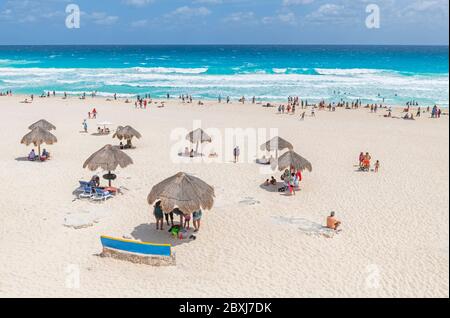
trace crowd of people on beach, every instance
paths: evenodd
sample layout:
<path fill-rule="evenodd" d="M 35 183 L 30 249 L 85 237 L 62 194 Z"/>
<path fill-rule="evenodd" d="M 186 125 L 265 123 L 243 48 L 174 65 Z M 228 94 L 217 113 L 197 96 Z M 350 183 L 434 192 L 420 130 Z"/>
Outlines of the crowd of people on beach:
<path fill-rule="evenodd" d="M 300 170 L 290 169 L 286 169 L 283 173 L 280 178 L 282 181 L 283 185 L 279 188 L 276 190 L 279 192 L 289 192 L 290 195 L 295 195 L 297 190 L 299 189 L 299 185 L 302 180 L 302 175 Z M 271 176 L 271 178 L 265 180 L 264 185 L 265 187 L 272 186 L 276 186 L 279 184 L 274 176 Z"/>
<path fill-rule="evenodd" d="M 0 90 L 0 96 L 12 96 L 12 91 L 10 90 L 6 90 L 8 91 L 2 92 Z"/>
<path fill-rule="evenodd" d="M 154 205 L 153 213 L 156 220 L 156 230 L 164 230 L 164 218 L 168 227 L 169 225 L 169 232 L 177 238 L 182 239 L 190 238 L 191 239 L 195 239 L 195 236 L 189 234 L 191 218 L 194 229 L 194 233 L 198 232 L 200 229 L 202 214 L 201 210 L 196 211 L 191 214 L 185 214 L 177 208 L 168 213 L 164 213 L 161 206 L 161 201 L 157 201 Z M 179 224 L 174 224 L 174 215 L 179 216 Z"/>

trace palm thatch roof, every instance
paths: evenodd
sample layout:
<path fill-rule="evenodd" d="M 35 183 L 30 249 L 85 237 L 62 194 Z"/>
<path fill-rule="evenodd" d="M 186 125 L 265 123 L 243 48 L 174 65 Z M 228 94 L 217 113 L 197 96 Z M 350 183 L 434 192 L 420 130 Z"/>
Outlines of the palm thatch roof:
<path fill-rule="evenodd" d="M 205 132 L 200 128 L 199 128 L 195 130 L 190 132 L 191 133 L 187 134 L 186 139 L 190 141 L 192 143 L 196 143 L 211 142 L 211 137 Z"/>
<path fill-rule="evenodd" d="M 306 169 L 311 172 L 312 170 L 312 166 L 310 162 L 295 152 L 291 150 L 285 153 L 279 157 L 278 162 L 278 167 L 280 171 L 291 167 L 297 170 L 304 170 Z"/>
<path fill-rule="evenodd" d="M 189 214 L 202 209 L 210 210 L 213 205 L 215 195 L 214 192 L 214 188 L 198 178 L 182 172 L 180 172 L 175 175 L 164 180 L 153 187 L 147 198 L 148 203 L 152 204 L 159 200 L 161 201 L 161 208 L 166 213 L 170 213 L 175 208 L 177 208 L 185 214 Z"/>
<path fill-rule="evenodd" d="M 56 130 L 56 127 L 52 124 L 46 120 L 44 119 L 42 119 L 34 123 L 28 127 L 31 131 L 32 130 L 37 127 L 39 127 L 46 130 L 50 131 L 52 130 Z"/>
<path fill-rule="evenodd" d="M 115 133 L 114 132 L 113 138 L 117 138 L 116 137 L 120 140 L 124 139 L 129 140 L 130 140 L 134 137 L 138 138 L 138 139 L 142 137 L 140 133 L 132 127 L 128 125 L 124 127 L 122 126 L 118 126 Z"/>
<path fill-rule="evenodd" d="M 113 171 L 119 166 L 122 168 L 124 168 L 131 164 L 133 164 L 133 160 L 124 152 L 117 148 L 111 145 L 106 145 L 93 154 L 87 159 L 83 165 L 83 168 L 87 168 L 86 167 L 92 171 L 94 171 L 100 168 L 107 171 Z"/>
<path fill-rule="evenodd" d="M 39 127 L 35 127 L 28 133 L 22 138 L 21 143 L 27 145 L 34 144 L 35 146 L 39 146 L 44 143 L 50 145 L 51 145 L 57 142 L 57 138 L 51 133 L 47 130 L 43 128 Z"/>
<path fill-rule="evenodd" d="M 278 136 L 273 138 L 265 143 L 261 145 L 260 149 L 270 151 L 287 149 L 291 150 L 293 149 L 293 145 L 284 139 Z"/>

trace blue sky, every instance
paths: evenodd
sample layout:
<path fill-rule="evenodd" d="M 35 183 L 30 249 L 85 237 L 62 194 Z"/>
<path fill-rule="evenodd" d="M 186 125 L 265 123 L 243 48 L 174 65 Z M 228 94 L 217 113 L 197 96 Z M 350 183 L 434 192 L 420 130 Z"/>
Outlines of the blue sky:
<path fill-rule="evenodd" d="M 449 0 L 71 0 L 0 0 L 0 44 L 263 44 L 448 44 L 449 28 Z M 69 3 L 77 4 L 81 11 L 81 24 L 79 29 L 69 29 L 65 27 L 66 14 L 65 9 Z M 380 9 L 380 28 L 367 29 L 365 22 L 367 16 L 366 7 L 370 4 L 376 4 Z"/>

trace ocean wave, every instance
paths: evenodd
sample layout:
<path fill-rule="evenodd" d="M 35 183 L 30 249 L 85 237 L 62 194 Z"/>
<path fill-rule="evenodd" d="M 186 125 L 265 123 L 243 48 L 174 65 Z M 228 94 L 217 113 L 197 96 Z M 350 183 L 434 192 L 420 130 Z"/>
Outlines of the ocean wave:
<path fill-rule="evenodd" d="M 318 68 L 313 69 L 320 75 L 328 75 L 349 76 L 359 75 L 376 74 L 381 74 L 389 72 L 390 73 L 395 73 L 392 71 L 387 70 L 371 69 L 354 68 L 352 69 L 332 69 Z"/>
<path fill-rule="evenodd" d="M 236 74 L 209 74 L 207 68 L 150 68 L 144 67 L 122 68 L 65 68 L 28 68 L 0 67 L 0 90 L 11 89 L 26 92 L 31 91 L 35 93 L 45 90 L 65 90 L 79 94 L 95 90 L 111 94 L 117 93 L 126 94 L 153 93 L 162 95 L 168 92 L 172 94 L 189 93 L 200 96 L 243 96 L 269 96 L 275 99 L 283 99 L 287 96 L 301 96 L 308 99 L 325 98 L 336 100 L 361 98 L 369 100 L 379 100 L 382 95 L 387 102 L 398 103 L 413 99 L 422 99 L 428 103 L 440 101 L 441 105 L 448 105 L 448 75 L 439 75 L 427 76 L 423 75 L 407 76 L 384 70 L 356 69 L 335 70 L 329 69 L 273 68 L 279 72 L 255 73 L 260 70 Z"/>
<path fill-rule="evenodd" d="M 209 69 L 205 67 L 201 68 L 187 68 L 165 67 L 134 67 L 133 70 L 135 70 L 140 73 L 150 73 L 165 74 L 169 74 L 173 73 L 178 74 L 199 74 L 206 73 Z"/>
<path fill-rule="evenodd" d="M 0 59 L 0 65 L 1 67 L 8 66 L 17 66 L 21 65 L 38 64 L 42 62 L 38 60 L 18 60 L 4 59 Z"/>
<path fill-rule="evenodd" d="M 272 71 L 277 74 L 282 74 L 286 73 L 288 69 L 286 68 L 273 68 Z"/>

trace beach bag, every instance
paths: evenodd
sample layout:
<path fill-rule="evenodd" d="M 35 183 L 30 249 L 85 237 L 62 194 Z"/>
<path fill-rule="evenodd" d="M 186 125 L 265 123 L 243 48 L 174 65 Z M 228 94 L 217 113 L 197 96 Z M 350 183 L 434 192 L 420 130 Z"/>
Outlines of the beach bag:
<path fill-rule="evenodd" d="M 179 235 L 180 230 L 179 226 L 174 226 L 170 228 L 169 231 L 174 237 L 178 237 L 178 233 Z"/>
<path fill-rule="evenodd" d="M 183 229 L 180 232 L 179 230 L 178 237 L 180 239 L 187 239 L 189 235 L 187 230 Z"/>

